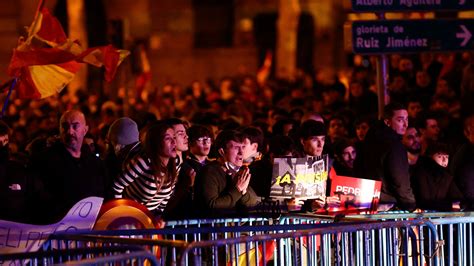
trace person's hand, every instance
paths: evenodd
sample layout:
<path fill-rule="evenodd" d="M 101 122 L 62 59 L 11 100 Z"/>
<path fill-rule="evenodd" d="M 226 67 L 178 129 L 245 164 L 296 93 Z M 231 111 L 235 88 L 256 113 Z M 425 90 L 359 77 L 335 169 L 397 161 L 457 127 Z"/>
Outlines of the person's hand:
<path fill-rule="evenodd" d="M 161 229 L 165 227 L 166 225 L 166 221 L 164 221 L 164 220 L 160 218 L 156 218 L 155 222 L 156 226 L 156 229 Z"/>
<path fill-rule="evenodd" d="M 322 197 L 318 198 L 311 200 L 311 209 L 313 210 L 317 210 L 323 208 L 324 208 L 326 201 L 325 197 Z"/>
<path fill-rule="evenodd" d="M 331 197 L 326 197 L 326 202 L 327 206 L 331 208 L 338 207 L 339 207 L 341 202 L 338 196 L 329 196 Z"/>
<path fill-rule="evenodd" d="M 460 211 L 461 209 L 460 203 L 459 201 L 457 202 L 453 202 L 452 205 L 452 210 L 455 211 Z"/>
<path fill-rule="evenodd" d="M 188 178 L 187 179 L 187 184 L 189 187 L 193 187 L 194 186 L 195 176 L 196 178 L 196 173 L 194 169 L 190 167 L 191 168 L 187 169 L 186 173 L 185 173 Z"/>
<path fill-rule="evenodd" d="M 251 176 L 250 171 L 248 167 L 242 167 L 236 175 L 235 177 L 236 181 L 236 186 L 239 192 L 243 193 L 241 194 L 246 194 L 250 179 Z"/>
<path fill-rule="evenodd" d="M 377 212 L 386 212 L 391 210 L 394 206 L 394 204 L 392 203 L 386 203 L 384 204 L 380 203 L 377 208 Z"/>
<path fill-rule="evenodd" d="M 288 207 L 288 211 L 300 211 L 303 205 L 304 205 L 304 201 L 297 199 L 293 198 L 286 201 Z"/>

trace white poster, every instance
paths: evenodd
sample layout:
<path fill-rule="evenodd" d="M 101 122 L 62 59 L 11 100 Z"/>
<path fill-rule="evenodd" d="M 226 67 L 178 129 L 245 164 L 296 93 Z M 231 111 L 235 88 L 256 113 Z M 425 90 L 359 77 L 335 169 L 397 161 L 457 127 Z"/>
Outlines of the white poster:
<path fill-rule="evenodd" d="M 61 221 L 57 223 L 48 225 L 38 225 L 26 224 L 2 220 L 0 220 L 0 254 L 18 253 L 27 252 L 33 252 L 39 250 L 42 245 L 47 239 L 49 235 L 59 231 L 68 232 L 79 230 L 91 229 L 94 225 L 103 201 L 103 198 L 95 197 L 88 197 L 75 204 Z M 0 266 L 2 263 L 0 260 Z"/>

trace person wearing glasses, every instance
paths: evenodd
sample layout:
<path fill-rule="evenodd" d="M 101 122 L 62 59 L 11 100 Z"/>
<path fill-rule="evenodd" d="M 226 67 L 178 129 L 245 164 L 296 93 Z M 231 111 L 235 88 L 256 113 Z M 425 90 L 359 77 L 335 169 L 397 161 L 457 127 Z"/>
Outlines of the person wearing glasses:
<path fill-rule="evenodd" d="M 194 179 L 190 180 L 190 174 L 197 175 L 205 165 L 211 161 L 208 158 L 212 142 L 212 134 L 208 128 L 200 125 L 194 125 L 187 130 L 187 134 L 189 146 L 188 154 L 181 165 L 180 172 L 178 178 L 178 182 L 176 190 L 165 211 L 165 219 L 180 219 L 189 218 L 195 216 L 193 205 L 194 199 Z"/>
<path fill-rule="evenodd" d="M 194 125 L 188 129 L 189 141 L 189 153 L 187 157 L 186 161 L 195 171 L 197 175 L 204 166 L 210 162 L 208 155 L 209 155 L 212 143 L 212 135 L 211 131 L 207 128 L 203 126 L 199 125 Z"/>

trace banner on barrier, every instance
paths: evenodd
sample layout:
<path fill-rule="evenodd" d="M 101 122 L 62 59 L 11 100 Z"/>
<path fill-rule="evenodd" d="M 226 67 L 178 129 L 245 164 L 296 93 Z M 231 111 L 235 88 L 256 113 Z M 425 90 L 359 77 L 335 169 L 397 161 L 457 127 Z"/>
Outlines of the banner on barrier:
<path fill-rule="evenodd" d="M 340 199 L 340 203 L 339 207 L 329 209 L 330 212 L 346 212 L 373 211 L 377 210 L 377 206 L 379 201 L 382 182 L 373 180 L 351 177 L 345 176 L 331 175 L 330 196 L 336 196 Z"/>
<path fill-rule="evenodd" d="M 0 220 L 0 253 L 4 254 L 26 252 L 34 252 L 40 249 L 42 245 L 47 239 L 49 235 L 58 232 L 71 232 L 79 230 L 91 229 L 95 222 L 103 201 L 103 198 L 95 197 L 89 197 L 80 201 L 73 206 L 62 220 L 55 224 L 43 225 L 38 225 L 19 223 L 10 221 Z M 3 262 L 4 265 L 10 265 L 4 262 Z"/>

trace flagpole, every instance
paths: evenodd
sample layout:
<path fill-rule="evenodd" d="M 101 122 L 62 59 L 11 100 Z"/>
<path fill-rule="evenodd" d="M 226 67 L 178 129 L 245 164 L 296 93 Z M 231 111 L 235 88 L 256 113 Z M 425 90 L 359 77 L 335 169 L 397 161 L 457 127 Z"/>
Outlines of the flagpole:
<path fill-rule="evenodd" d="M 11 94 L 13 90 L 16 85 L 17 81 L 17 78 L 16 78 L 12 80 L 12 83 L 10 87 L 6 98 L 0 115 L 0 118 L 3 118 L 5 115 L 6 110 L 8 105 Z"/>

